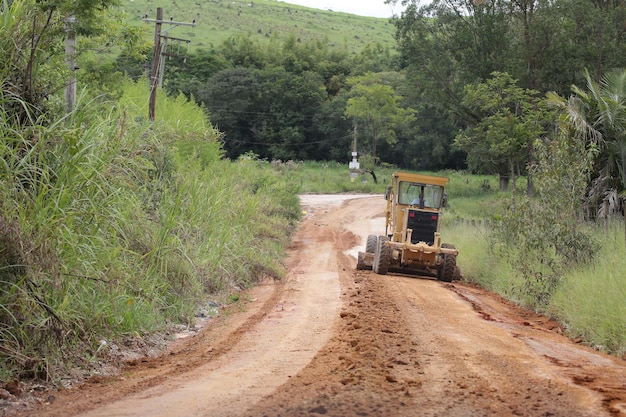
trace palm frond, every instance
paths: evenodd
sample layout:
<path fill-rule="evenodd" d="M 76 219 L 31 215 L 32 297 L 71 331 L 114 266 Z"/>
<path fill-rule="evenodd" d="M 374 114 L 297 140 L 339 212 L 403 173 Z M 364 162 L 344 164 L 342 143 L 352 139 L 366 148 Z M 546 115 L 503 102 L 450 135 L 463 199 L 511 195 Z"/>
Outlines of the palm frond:
<path fill-rule="evenodd" d="M 619 213 L 620 207 L 620 196 L 617 189 L 613 188 L 605 191 L 604 196 L 602 204 L 599 205 L 597 213 L 598 218 L 606 218 L 614 214 Z"/>

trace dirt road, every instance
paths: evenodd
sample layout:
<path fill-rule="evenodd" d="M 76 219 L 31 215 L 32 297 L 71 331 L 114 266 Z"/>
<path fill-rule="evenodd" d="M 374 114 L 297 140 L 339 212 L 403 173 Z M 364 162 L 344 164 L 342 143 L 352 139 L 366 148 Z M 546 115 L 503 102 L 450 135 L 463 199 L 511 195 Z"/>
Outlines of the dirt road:
<path fill-rule="evenodd" d="M 172 345 L 164 357 L 131 363 L 118 378 L 95 378 L 80 388 L 46 395 L 40 406 L 21 415 L 46 416 L 400 416 L 626 416 L 626 362 L 588 349 L 561 335 L 558 325 L 464 283 L 444 284 L 431 279 L 393 275 L 379 276 L 370 271 L 355 271 L 355 255 L 369 233 L 381 233 L 384 200 L 380 197 L 304 196 L 303 203 L 306 213 L 289 251 L 288 274 L 281 282 L 267 282 L 248 292 L 240 308 L 232 309 L 213 321 L 199 334 Z"/>

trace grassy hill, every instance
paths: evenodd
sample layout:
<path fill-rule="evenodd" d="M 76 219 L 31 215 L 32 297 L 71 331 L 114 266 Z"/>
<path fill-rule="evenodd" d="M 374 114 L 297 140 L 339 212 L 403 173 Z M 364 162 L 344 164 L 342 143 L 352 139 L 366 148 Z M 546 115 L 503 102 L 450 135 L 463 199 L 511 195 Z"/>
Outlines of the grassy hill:
<path fill-rule="evenodd" d="M 172 19 L 179 22 L 189 22 L 196 21 L 196 27 L 187 26 L 169 27 L 168 35 L 190 40 L 189 48 L 193 50 L 198 48 L 209 49 L 220 44 L 226 39 L 235 34 L 249 34 L 252 38 L 262 43 L 268 41 L 273 36 L 283 39 L 290 34 L 294 34 L 303 41 L 328 39 L 332 47 L 347 47 L 350 51 L 357 52 L 368 44 L 374 45 L 378 43 L 389 48 L 395 48 L 394 29 L 390 19 L 358 16 L 347 13 L 319 10 L 274 0 L 170 0 L 166 2 L 155 2 L 151 0 L 123 0 L 122 7 L 126 10 L 133 22 L 150 27 L 148 33 L 154 33 L 154 28 L 142 20 L 145 14 L 150 19 L 156 19 L 156 7 L 162 7 L 164 20 Z M 168 29 L 168 25 L 164 25 L 163 30 Z"/>

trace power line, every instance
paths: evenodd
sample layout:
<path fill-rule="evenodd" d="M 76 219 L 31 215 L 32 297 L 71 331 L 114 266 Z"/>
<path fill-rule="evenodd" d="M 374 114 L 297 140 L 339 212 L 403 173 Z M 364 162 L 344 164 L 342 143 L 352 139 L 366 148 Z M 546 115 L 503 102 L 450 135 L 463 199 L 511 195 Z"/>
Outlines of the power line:
<path fill-rule="evenodd" d="M 316 141 L 312 141 L 293 143 L 276 142 L 272 143 L 266 142 L 255 142 L 236 140 L 232 142 L 238 145 L 249 145 L 272 146 L 299 146 L 319 144 L 332 143 L 338 140 L 352 138 L 348 136 L 344 136 L 337 139 L 328 139 Z"/>

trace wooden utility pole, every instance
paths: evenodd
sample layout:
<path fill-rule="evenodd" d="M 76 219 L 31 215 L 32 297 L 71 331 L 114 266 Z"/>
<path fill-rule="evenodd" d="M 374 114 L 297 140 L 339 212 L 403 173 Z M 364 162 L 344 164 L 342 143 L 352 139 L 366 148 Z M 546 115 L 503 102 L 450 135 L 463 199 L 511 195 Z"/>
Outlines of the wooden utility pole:
<path fill-rule="evenodd" d="M 160 6 L 158 9 L 157 7 L 156 24 L 154 46 L 152 65 L 152 70 L 150 76 L 150 90 L 149 113 L 149 120 L 154 121 L 155 117 L 156 97 L 156 92 L 158 80 L 158 75 L 159 63 L 161 51 L 160 38 L 163 14 L 163 10 Z"/>
<path fill-rule="evenodd" d="M 164 66 L 161 64 L 162 56 L 166 54 L 162 49 L 161 41 L 162 35 L 162 24 L 168 24 L 173 26 L 171 27 L 182 26 L 191 26 L 195 27 L 195 19 L 192 23 L 181 22 L 177 22 L 172 19 L 165 21 L 163 19 L 163 9 L 158 6 L 156 20 L 148 19 L 146 14 L 143 20 L 146 22 L 155 23 L 155 35 L 153 56 L 152 65 L 152 70 L 150 76 L 150 90 L 149 113 L 149 119 L 153 122 L 155 118 L 156 96 L 157 88 L 160 84 L 159 79 L 162 84 L 162 74 Z"/>
<path fill-rule="evenodd" d="M 75 49 L 76 43 L 76 34 L 74 26 L 76 21 L 76 17 L 72 14 L 65 17 L 65 30 L 66 34 L 65 47 L 65 57 L 66 63 L 70 71 L 70 77 L 65 88 L 66 112 L 68 114 L 72 112 L 75 106 L 76 98 L 76 72 L 77 68 L 76 63 L 76 53 Z"/>

